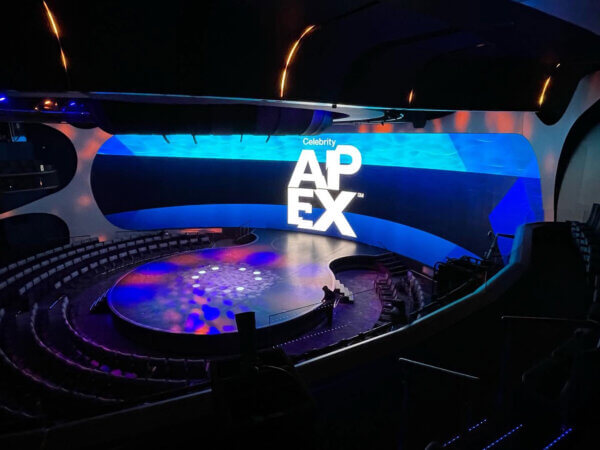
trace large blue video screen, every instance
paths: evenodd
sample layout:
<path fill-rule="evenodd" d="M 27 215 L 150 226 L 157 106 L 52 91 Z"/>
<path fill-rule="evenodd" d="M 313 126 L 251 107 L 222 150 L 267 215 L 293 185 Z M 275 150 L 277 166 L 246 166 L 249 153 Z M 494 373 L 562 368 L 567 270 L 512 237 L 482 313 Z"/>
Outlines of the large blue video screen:
<path fill-rule="evenodd" d="M 93 193 L 100 208 L 109 221 L 119 227 L 136 230 L 174 228 L 244 226 L 293 230 L 331 235 L 356 240 L 398 252 L 430 266 L 449 257 L 465 255 L 481 257 L 490 246 L 489 232 L 511 234 L 523 223 L 543 220 L 543 213 L 538 162 L 528 141 L 519 134 L 340 133 L 315 136 L 208 136 L 170 135 L 166 141 L 162 136 L 142 135 L 116 135 L 104 142 L 94 161 L 91 179 Z M 504 256 L 510 252 L 511 240 L 499 240 L 500 249 Z"/>

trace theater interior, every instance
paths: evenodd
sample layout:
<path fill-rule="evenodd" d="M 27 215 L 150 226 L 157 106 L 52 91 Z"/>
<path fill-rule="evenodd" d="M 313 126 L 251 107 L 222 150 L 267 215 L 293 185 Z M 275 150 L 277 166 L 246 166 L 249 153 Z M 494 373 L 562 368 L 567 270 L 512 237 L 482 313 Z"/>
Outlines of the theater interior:
<path fill-rule="evenodd" d="M 303 449 L 599 449 L 600 397 L 600 2 L 593 0 L 244 0 L 151 2 L 136 0 L 3 0 L 0 79 L 0 449 Z"/>

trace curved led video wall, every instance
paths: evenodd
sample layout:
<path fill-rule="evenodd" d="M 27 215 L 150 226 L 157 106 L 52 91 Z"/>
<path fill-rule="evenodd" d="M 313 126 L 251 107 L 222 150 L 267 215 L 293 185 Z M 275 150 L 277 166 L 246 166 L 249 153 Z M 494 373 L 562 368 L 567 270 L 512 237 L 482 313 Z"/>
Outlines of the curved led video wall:
<path fill-rule="evenodd" d="M 305 231 L 353 239 L 394 251 L 429 265 L 446 258 L 464 255 L 482 256 L 490 245 L 488 232 L 512 234 L 521 223 L 543 220 L 543 214 L 538 164 L 531 146 L 523 136 L 515 134 L 335 133 L 319 136 L 205 136 L 173 135 L 168 137 L 141 135 L 115 135 L 100 148 L 92 169 L 92 189 L 98 205 L 109 221 L 122 228 L 139 230 L 171 228 L 245 226 Z M 500 239 L 499 246 L 504 256 L 510 252 L 511 239 Z"/>

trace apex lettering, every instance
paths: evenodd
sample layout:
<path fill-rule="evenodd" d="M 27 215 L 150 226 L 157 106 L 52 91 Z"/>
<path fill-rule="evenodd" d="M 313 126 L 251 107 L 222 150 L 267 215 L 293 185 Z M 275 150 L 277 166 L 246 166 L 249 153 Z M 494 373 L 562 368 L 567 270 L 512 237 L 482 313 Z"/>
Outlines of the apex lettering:
<path fill-rule="evenodd" d="M 350 237 L 357 237 L 343 213 L 348 206 L 356 196 L 356 192 L 342 191 L 334 198 L 329 191 L 340 191 L 340 175 L 351 175 L 357 173 L 361 166 L 362 160 L 361 154 L 356 147 L 348 145 L 338 145 L 335 149 L 326 151 L 326 178 L 323 174 L 314 150 L 302 150 L 288 185 L 288 224 L 297 226 L 298 228 L 317 231 L 327 231 L 334 222 L 341 234 Z M 316 222 L 302 217 L 301 213 L 311 214 L 313 206 L 311 201 L 315 196 L 326 210 Z M 350 163 L 346 164 L 341 163 L 342 154 L 350 157 Z M 314 184 L 314 188 L 299 187 L 303 182 Z M 308 201 L 300 201 L 304 198 Z"/>

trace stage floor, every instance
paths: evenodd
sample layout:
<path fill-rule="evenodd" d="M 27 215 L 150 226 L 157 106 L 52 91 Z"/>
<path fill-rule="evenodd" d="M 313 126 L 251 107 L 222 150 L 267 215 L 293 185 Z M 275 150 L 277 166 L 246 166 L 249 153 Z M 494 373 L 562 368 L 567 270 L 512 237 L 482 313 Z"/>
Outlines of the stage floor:
<path fill-rule="evenodd" d="M 318 306 L 323 296 L 322 286 L 334 287 L 334 276 L 328 265 L 331 261 L 340 257 L 362 254 L 371 255 L 382 253 L 381 249 L 351 241 L 306 233 L 259 229 L 253 232 L 258 237 L 254 242 L 240 246 L 211 248 L 179 254 L 139 266 L 118 280 L 108 294 L 108 302 L 112 312 L 127 322 L 143 328 L 178 334 L 211 335 L 236 332 L 235 313 L 254 311 L 258 328 L 281 323 L 305 314 Z"/>

